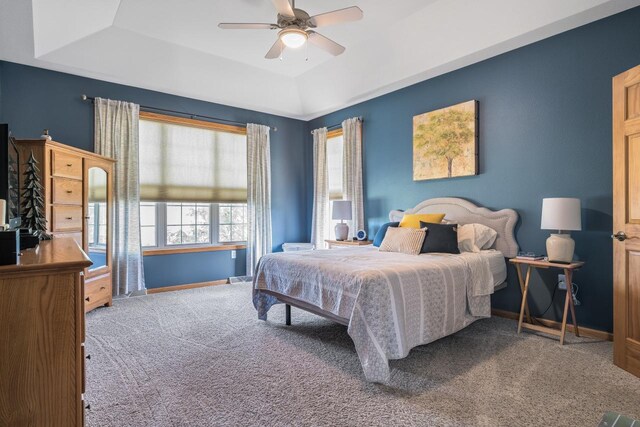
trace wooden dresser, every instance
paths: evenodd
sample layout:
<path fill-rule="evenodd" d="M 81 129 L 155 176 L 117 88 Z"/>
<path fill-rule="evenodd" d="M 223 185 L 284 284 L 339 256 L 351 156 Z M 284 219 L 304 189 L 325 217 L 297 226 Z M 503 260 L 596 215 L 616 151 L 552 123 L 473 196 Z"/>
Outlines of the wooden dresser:
<path fill-rule="evenodd" d="M 17 265 L 0 266 L 0 426 L 82 426 L 84 422 L 84 291 L 81 274 L 91 263 L 88 257 L 72 238 L 58 238 L 40 243 L 38 248 L 24 251 Z"/>
<path fill-rule="evenodd" d="M 112 304 L 111 246 L 112 242 L 112 213 L 113 209 L 112 182 L 114 160 L 100 155 L 65 145 L 54 141 L 19 139 L 16 141 L 20 156 L 20 170 L 21 180 L 29 157 L 32 152 L 38 163 L 45 192 L 45 202 L 47 229 L 55 238 L 70 237 L 76 240 L 94 263 L 92 267 L 85 272 L 85 310 L 89 311 L 100 306 Z M 21 181 L 21 187 L 25 184 Z"/>

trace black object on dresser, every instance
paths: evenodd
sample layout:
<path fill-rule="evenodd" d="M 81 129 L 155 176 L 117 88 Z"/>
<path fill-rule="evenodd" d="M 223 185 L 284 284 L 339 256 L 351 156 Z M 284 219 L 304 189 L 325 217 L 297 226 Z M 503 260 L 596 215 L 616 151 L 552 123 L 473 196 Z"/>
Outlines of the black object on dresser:
<path fill-rule="evenodd" d="M 8 265 L 17 264 L 20 251 L 20 237 L 19 230 L 15 229 L 15 230 L 0 231 L 0 265 Z"/>

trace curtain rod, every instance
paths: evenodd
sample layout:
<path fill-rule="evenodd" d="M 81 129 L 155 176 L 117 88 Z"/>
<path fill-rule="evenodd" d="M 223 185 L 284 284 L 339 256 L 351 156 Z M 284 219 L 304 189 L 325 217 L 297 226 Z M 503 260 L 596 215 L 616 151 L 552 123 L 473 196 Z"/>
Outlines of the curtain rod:
<path fill-rule="evenodd" d="M 338 123 L 340 124 L 335 124 L 330 126 L 326 126 L 327 130 L 328 131 L 336 129 L 342 126 L 342 123 Z M 358 116 L 357 119 L 362 122 L 363 120 L 362 116 Z M 312 134 L 313 134 L 313 131 L 309 132 Z"/>
<path fill-rule="evenodd" d="M 226 119 L 203 115 L 184 112 L 180 111 L 148 106 L 140 105 L 140 110 L 146 110 L 151 112 L 156 111 L 175 114 L 186 116 L 193 119 L 204 119 L 216 122 L 220 122 L 233 125 L 244 127 L 246 128 L 247 124 L 245 123 L 235 121 Z M 84 101 L 89 101 L 93 103 L 95 101 L 95 97 L 91 97 L 86 95 L 87 94 L 82 94 L 80 98 Z M 273 131 L 276 132 L 278 127 L 272 127 Z"/>

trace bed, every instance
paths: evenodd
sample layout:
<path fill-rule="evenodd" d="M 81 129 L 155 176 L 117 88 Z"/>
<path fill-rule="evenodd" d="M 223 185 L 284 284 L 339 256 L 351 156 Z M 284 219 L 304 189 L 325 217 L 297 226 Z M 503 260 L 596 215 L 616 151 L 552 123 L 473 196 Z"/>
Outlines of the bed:
<path fill-rule="evenodd" d="M 491 249 L 477 253 L 467 252 L 457 255 L 439 253 L 411 255 L 378 251 L 376 247 L 362 247 L 287 253 L 275 253 L 261 257 L 254 275 L 253 303 L 261 320 L 266 320 L 269 309 L 275 304 L 284 303 L 287 308 L 287 323 L 290 322 L 290 306 L 295 306 L 345 325 L 353 341 L 367 381 L 386 383 L 390 376 L 388 360 L 405 358 L 413 347 L 429 343 L 458 331 L 479 319 L 491 317 L 490 295 L 505 286 L 506 274 L 505 258 L 517 255 L 518 246 L 514 236 L 514 229 L 518 219 L 517 213 L 510 209 L 492 211 L 459 198 L 438 198 L 424 201 L 406 213 L 445 213 L 445 219 L 462 224 L 479 223 L 493 228 L 498 234 Z M 389 214 L 390 221 L 398 221 L 405 212 L 393 211 Z"/>

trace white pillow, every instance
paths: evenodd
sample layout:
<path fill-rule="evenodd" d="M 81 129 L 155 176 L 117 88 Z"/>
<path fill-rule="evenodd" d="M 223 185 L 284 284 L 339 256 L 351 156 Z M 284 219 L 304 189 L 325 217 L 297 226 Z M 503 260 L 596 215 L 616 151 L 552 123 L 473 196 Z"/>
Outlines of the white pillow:
<path fill-rule="evenodd" d="M 489 249 L 495 241 L 497 237 L 497 232 L 488 226 L 476 223 L 461 225 L 458 228 L 458 244 L 460 252 L 479 252 L 484 249 Z"/>

